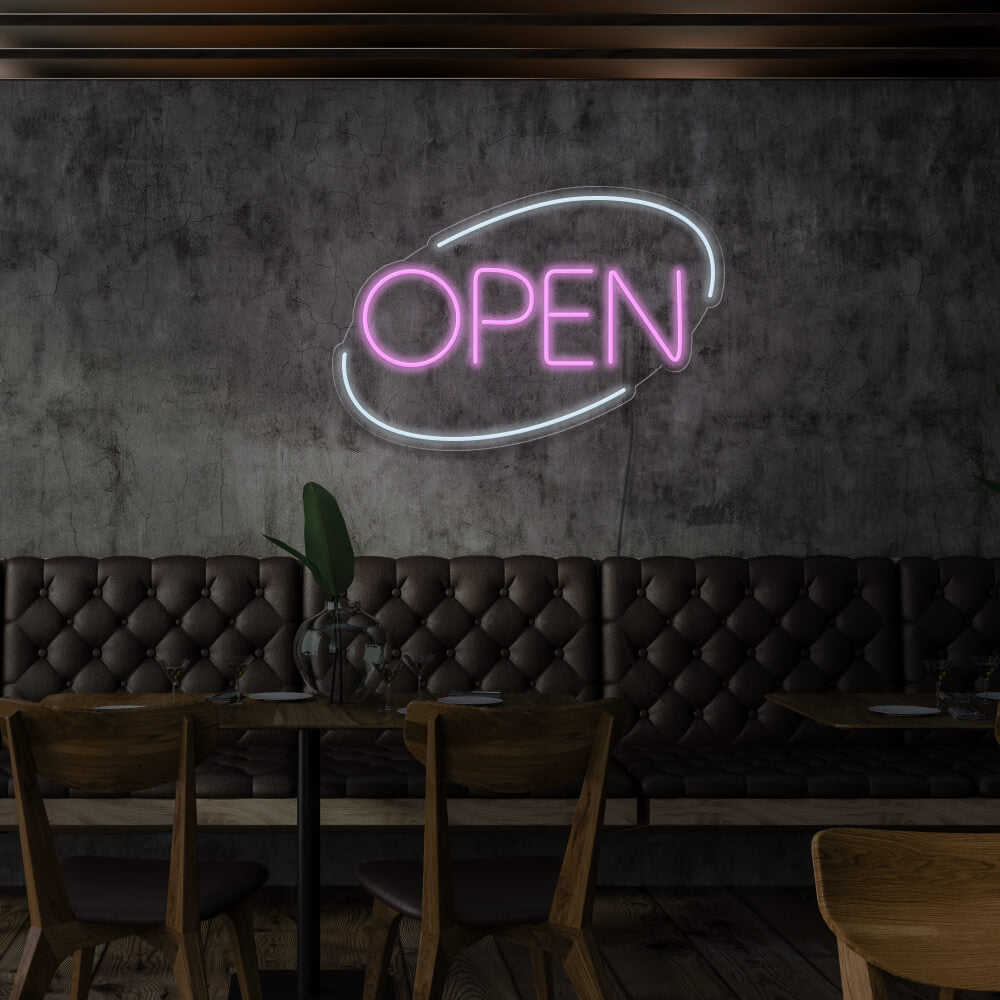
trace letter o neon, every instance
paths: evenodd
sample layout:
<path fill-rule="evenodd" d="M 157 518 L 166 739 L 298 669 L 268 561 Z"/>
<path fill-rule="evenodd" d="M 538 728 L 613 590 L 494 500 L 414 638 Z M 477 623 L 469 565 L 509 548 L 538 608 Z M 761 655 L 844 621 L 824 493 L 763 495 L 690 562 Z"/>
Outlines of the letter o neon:
<path fill-rule="evenodd" d="M 393 366 L 407 368 L 420 368 L 429 366 L 442 359 L 451 349 L 457 341 L 461 326 L 461 307 L 457 296 L 446 279 L 432 271 L 420 268 L 403 268 L 386 274 L 371 286 L 366 296 L 361 317 L 361 324 L 364 334 L 373 350 L 384 360 Z M 424 358 L 409 360 L 396 357 L 385 350 L 378 342 L 370 322 L 370 311 L 376 295 L 389 283 L 399 278 L 410 276 L 423 279 L 439 286 L 444 290 L 451 305 L 454 318 L 454 324 L 446 342 L 437 352 Z"/>

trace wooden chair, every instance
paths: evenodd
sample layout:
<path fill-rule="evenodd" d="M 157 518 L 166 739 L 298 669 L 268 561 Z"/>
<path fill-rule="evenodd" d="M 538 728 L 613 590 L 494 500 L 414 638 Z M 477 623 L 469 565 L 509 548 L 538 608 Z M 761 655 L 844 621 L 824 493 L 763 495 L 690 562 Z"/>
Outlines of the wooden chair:
<path fill-rule="evenodd" d="M 957 990 L 1000 990 L 1000 952 L 996 936 L 1000 921 L 1000 837 L 994 834 L 950 833 L 853 829 L 831 829 L 818 833 L 811 842 L 818 900 L 825 921 L 837 936 L 844 998 L 848 1000 L 885 1000 L 887 994 L 881 969 L 906 979 L 940 988 L 940 1000 L 955 1000 Z"/>
<path fill-rule="evenodd" d="M 504 935 L 529 946 L 538 1000 L 549 1000 L 552 993 L 550 955 L 559 958 L 580 1000 L 612 1000 L 612 994 L 590 926 L 600 830 L 603 818 L 607 764 L 624 707 L 619 701 L 608 700 L 546 710 L 458 707 L 425 700 L 409 703 L 403 735 L 408 748 L 427 768 L 423 861 L 391 860 L 365 862 L 356 870 L 359 881 L 374 897 L 363 1000 L 378 1000 L 382 992 L 399 921 L 404 914 L 422 920 L 413 1000 L 436 1000 L 442 996 L 448 964 L 458 952 L 488 934 Z M 452 781 L 498 793 L 546 790 L 582 777 L 584 781 L 564 856 L 462 860 L 450 860 L 445 782 Z"/>
<path fill-rule="evenodd" d="M 216 707 L 192 701 L 175 707 L 109 711 L 56 710 L 27 705 L 7 713 L 5 730 L 16 796 L 30 923 L 25 946 L 14 982 L 10 1000 L 33 1000 L 44 997 L 59 963 L 71 953 L 74 957 L 71 997 L 83 1000 L 89 991 L 95 946 L 129 935 L 139 935 L 171 955 L 180 997 L 184 1000 L 209 1000 L 200 935 L 200 921 L 222 914 L 230 931 L 238 979 L 244 1000 L 261 1000 L 249 895 L 267 880 L 267 869 L 247 860 L 198 864 L 194 766 L 214 748 L 218 734 Z M 38 783 L 39 776 L 72 788 L 98 792 L 124 793 L 176 780 L 175 808 L 170 861 L 99 857 L 58 859 Z"/>

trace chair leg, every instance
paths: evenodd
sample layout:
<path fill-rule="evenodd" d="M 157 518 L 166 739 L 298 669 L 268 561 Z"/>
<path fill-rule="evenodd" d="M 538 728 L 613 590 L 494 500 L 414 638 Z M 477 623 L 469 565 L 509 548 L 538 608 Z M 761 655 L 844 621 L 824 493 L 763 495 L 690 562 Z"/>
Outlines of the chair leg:
<path fill-rule="evenodd" d="M 427 934 L 422 926 L 415 974 L 412 1000 L 439 1000 L 443 997 L 445 981 L 447 973 L 447 961 L 440 938 L 437 934 Z"/>
<path fill-rule="evenodd" d="M 401 914 L 378 898 L 374 898 L 370 926 L 370 936 L 365 968 L 363 1000 L 380 1000 L 383 994 L 393 949 L 396 941 L 396 931 L 401 918 Z"/>
<path fill-rule="evenodd" d="M 203 954 L 199 928 L 176 936 L 177 950 L 173 967 L 180 1000 L 209 1000 Z"/>
<path fill-rule="evenodd" d="M 956 1000 L 956 991 L 951 988 L 941 988 L 938 1000 Z"/>
<path fill-rule="evenodd" d="M 18 967 L 11 993 L 11 1000 L 41 1000 L 47 992 L 59 963 L 42 930 L 32 926 L 28 931 L 22 957 Z"/>
<path fill-rule="evenodd" d="M 70 996 L 72 1000 L 87 1000 L 91 984 L 95 949 L 91 947 L 77 950 L 74 954 L 72 979 Z"/>
<path fill-rule="evenodd" d="M 572 932 L 569 948 L 563 959 L 564 968 L 579 1000 L 613 1000 L 614 996 L 604 968 L 603 960 L 600 954 L 591 930 L 585 927 L 581 930 Z"/>
<path fill-rule="evenodd" d="M 844 1000 L 888 1000 L 884 980 L 880 971 L 872 966 L 860 955 L 847 946 L 843 941 L 838 939 L 838 946 L 843 996 Z"/>
<path fill-rule="evenodd" d="M 529 951 L 531 960 L 536 996 L 536 1000 L 550 1000 L 553 988 L 552 969 L 550 956 L 544 949 L 537 945 L 529 945 Z"/>
<path fill-rule="evenodd" d="M 224 915 L 229 931 L 236 972 L 243 1000 L 258 1000 L 262 999 L 257 952 L 253 927 L 252 906 L 249 900 L 245 900 Z"/>

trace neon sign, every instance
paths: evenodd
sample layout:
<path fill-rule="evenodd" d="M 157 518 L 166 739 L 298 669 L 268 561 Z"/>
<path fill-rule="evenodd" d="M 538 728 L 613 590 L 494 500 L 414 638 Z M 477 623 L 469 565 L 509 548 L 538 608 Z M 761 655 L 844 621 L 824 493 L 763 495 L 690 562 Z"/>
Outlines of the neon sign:
<path fill-rule="evenodd" d="M 659 370 L 682 371 L 691 359 L 693 333 L 707 311 L 722 299 L 723 259 L 711 229 L 691 211 L 671 201 L 641 192 L 593 188 L 553 192 L 501 206 L 440 232 L 420 250 L 372 275 L 356 298 L 352 325 L 333 355 L 336 391 L 351 415 L 370 431 L 401 444 L 440 449 L 487 448 L 533 440 L 596 418 L 634 399 L 637 388 Z M 635 212 L 663 247 L 678 243 L 674 252 L 632 236 Z M 532 242 L 546 224 L 550 231 L 539 243 L 566 247 L 552 262 Z M 573 252 L 574 231 L 586 227 L 587 253 Z M 480 414 L 495 400 L 493 418 Z M 604 238 L 611 250 L 596 246 Z"/>
<path fill-rule="evenodd" d="M 410 369 L 429 367 L 443 361 L 457 344 L 462 326 L 463 311 L 457 290 L 441 275 L 429 269 L 400 266 L 385 271 L 364 293 L 359 313 L 361 328 L 369 348 L 389 366 Z M 386 289 L 402 281 L 421 281 L 436 287 L 450 306 L 450 326 L 437 350 L 423 358 L 403 358 L 389 352 L 381 342 L 372 317 L 378 299 Z M 509 267 L 479 266 L 474 270 L 471 283 L 471 365 L 478 367 L 482 362 L 482 332 L 485 327 L 509 327 L 524 324 L 533 314 L 537 291 L 527 274 Z M 684 325 L 685 272 L 680 267 L 674 270 L 674 321 L 673 344 L 669 344 L 655 321 L 651 319 L 622 275 L 613 268 L 607 270 L 604 322 L 605 359 L 608 366 L 615 366 L 619 300 L 625 301 L 658 347 L 667 366 L 676 369 L 685 365 L 688 339 Z M 594 318 L 591 310 L 555 309 L 553 302 L 556 282 L 570 278 L 589 278 L 595 275 L 596 267 L 551 267 L 542 274 L 541 349 L 542 362 L 550 368 L 569 367 L 590 368 L 598 362 L 592 357 L 556 357 L 554 345 L 556 323 L 570 321 L 585 322 Z M 482 306 L 484 276 L 512 277 L 524 286 L 526 305 L 517 316 L 498 316 L 485 313 Z"/>

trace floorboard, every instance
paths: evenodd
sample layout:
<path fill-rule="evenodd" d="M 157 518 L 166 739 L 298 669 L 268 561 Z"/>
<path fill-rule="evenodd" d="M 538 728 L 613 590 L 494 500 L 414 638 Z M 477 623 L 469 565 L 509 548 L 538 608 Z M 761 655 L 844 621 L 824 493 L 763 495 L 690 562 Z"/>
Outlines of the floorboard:
<path fill-rule="evenodd" d="M 841 1000 L 841 992 L 778 933 L 766 924 L 731 890 L 711 888 L 653 889 L 650 894 L 670 919 L 687 937 L 734 994 L 744 1000 L 797 1000 L 808 997 L 812 1000 Z"/>
<path fill-rule="evenodd" d="M 604 890 L 596 896 L 594 912 L 594 929 L 606 963 L 616 978 L 624 1000 L 660 1000 L 664 997 L 697 997 L 701 1000 L 732 1000 L 733 994 L 687 937 L 665 913 L 648 892 L 641 890 Z"/>
<path fill-rule="evenodd" d="M 660 888 L 599 889 L 595 900 L 594 927 L 617 1000 L 841 1000 L 835 940 L 822 921 L 811 890 L 791 888 Z M 469 949 L 454 963 L 443 1000 L 535 1000 L 527 950 L 511 942 L 485 939 Z M 170 968 L 163 955 L 140 939 L 129 938 L 113 943 L 98 954 L 91 995 L 111 1000 L 177 1000 L 177 991 Z M 323 967 L 359 967 L 364 964 L 370 904 L 360 889 L 337 887 L 323 892 L 321 918 Z M 255 900 L 254 926 L 262 969 L 295 967 L 295 892 L 271 888 L 260 891 Z M 8 1000 L 27 925 L 25 901 L 19 890 L 0 889 L 0 1000 Z M 225 1000 L 232 968 L 228 936 L 220 921 L 202 925 L 211 1000 Z M 409 1000 L 419 941 L 419 923 L 404 918 L 391 970 L 399 1000 Z M 890 1000 L 935 1000 L 935 991 L 896 980 L 889 983 Z M 45 1000 L 63 1000 L 68 994 L 71 969 L 69 960 L 60 969 Z M 577 1000 L 563 972 L 556 967 L 553 1000 Z M 998 1000 L 1000 994 L 961 993 L 958 1000 Z"/>

